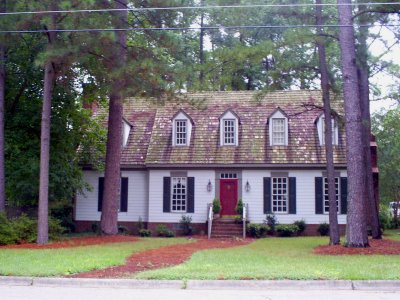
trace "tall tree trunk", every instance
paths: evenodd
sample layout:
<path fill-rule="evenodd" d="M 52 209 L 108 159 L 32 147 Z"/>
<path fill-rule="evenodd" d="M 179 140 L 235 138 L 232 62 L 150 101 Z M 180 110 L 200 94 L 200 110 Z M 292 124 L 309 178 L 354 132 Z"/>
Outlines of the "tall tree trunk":
<path fill-rule="evenodd" d="M 108 128 L 106 154 L 105 171 L 104 188 L 101 221 L 101 229 L 103 234 L 112 235 L 118 233 L 118 207 L 120 187 L 120 165 L 122 141 L 122 126 L 123 104 L 123 91 L 125 87 L 123 75 L 121 75 L 117 78 L 113 76 L 109 102 L 109 107 Z M 116 37 L 115 46 L 115 50 L 111 59 L 112 63 L 111 67 L 115 73 L 124 74 L 124 72 L 115 72 L 115 70 L 119 70 L 123 68 L 127 59 L 127 36 L 125 31 L 118 31 L 114 33 Z M 128 15 L 127 11 L 122 11 L 115 14 L 113 24 L 116 28 L 127 25 L 128 19 Z M 115 2 L 115 8 L 120 9 L 127 8 L 127 0 L 120 0 Z"/>
<path fill-rule="evenodd" d="M 357 52 L 358 64 L 358 76 L 359 84 L 360 102 L 362 114 L 364 155 L 365 161 L 365 175 L 366 189 L 364 192 L 364 196 L 367 201 L 368 213 L 367 215 L 372 232 L 372 237 L 375 239 L 381 239 L 382 235 L 380 227 L 378 204 L 375 198 L 374 189 L 372 168 L 371 151 L 370 145 L 371 137 L 371 122 L 369 96 L 369 70 L 367 61 L 368 57 L 367 43 L 368 31 L 368 27 L 360 27 L 359 31 Z M 368 16 L 364 14 L 359 17 L 360 24 L 368 22 Z M 366 5 L 359 5 L 359 11 L 366 9 Z"/>
<path fill-rule="evenodd" d="M 363 198 L 365 187 L 364 164 L 363 153 L 364 153 L 362 132 L 363 132 L 362 120 L 357 72 L 354 33 L 352 17 L 352 13 L 351 0 L 337 0 L 338 5 L 340 30 L 339 34 L 341 54 L 341 59 L 344 89 L 345 119 L 346 132 L 347 154 L 348 192 L 348 206 L 346 236 L 346 242 L 349 247 L 364 247 L 368 246 L 368 239 L 366 226 L 365 209 L 365 205 Z"/>
<path fill-rule="evenodd" d="M 204 11 L 201 12 L 200 21 L 200 27 L 201 25 L 200 34 L 199 52 L 200 70 L 199 80 L 200 82 L 200 90 L 203 90 L 204 88 L 204 69 L 203 71 L 205 61 L 204 58 L 204 35 L 205 35 L 203 27 L 204 25 Z M 201 6 L 204 6 L 204 0 L 201 0 Z"/>
<path fill-rule="evenodd" d="M 5 210 L 6 195 L 5 194 L 5 154 L 4 152 L 5 146 L 4 117 L 5 101 L 5 78 L 6 74 L 5 69 L 5 47 L 3 43 L 4 34 L 0 38 L 0 212 Z M 6 0 L 1 0 L 0 5 L 0 12 L 6 12 Z"/>
<path fill-rule="evenodd" d="M 319 57 L 319 63 L 321 78 L 321 84 L 324 108 L 325 142 L 325 147 L 327 167 L 328 194 L 329 204 L 329 217 L 330 239 L 330 245 L 336 245 L 340 243 L 340 236 L 338 222 L 337 210 L 336 193 L 335 176 L 332 137 L 333 138 L 330 100 L 329 89 L 330 91 L 329 82 L 329 78 L 326 57 L 325 44 L 322 35 L 322 28 L 317 26 L 317 45 Z M 321 0 L 316 0 L 316 21 L 317 25 L 323 25 Z"/>
<path fill-rule="evenodd" d="M 52 96 L 56 78 L 55 65 L 51 59 L 47 59 L 45 63 L 44 74 L 44 82 L 43 101 L 41 125 L 40 163 L 39 201 L 38 206 L 38 221 L 37 244 L 44 244 L 48 242 L 48 200 L 49 178 L 50 143 L 51 113 Z M 48 41 L 48 50 L 52 49 L 56 40 L 56 32 L 47 31 Z M 56 15 L 52 14 L 50 24 L 48 28 L 50 30 L 56 28 Z M 50 9 L 55 10 L 54 5 Z"/>

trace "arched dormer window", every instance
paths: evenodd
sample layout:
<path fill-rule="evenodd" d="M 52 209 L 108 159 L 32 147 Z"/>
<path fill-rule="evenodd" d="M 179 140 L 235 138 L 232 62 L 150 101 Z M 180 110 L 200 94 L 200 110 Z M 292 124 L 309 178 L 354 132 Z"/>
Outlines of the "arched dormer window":
<path fill-rule="evenodd" d="M 322 114 L 318 117 L 317 122 L 317 128 L 319 140 L 321 146 L 325 145 L 325 118 L 324 114 Z M 334 145 L 338 145 L 338 124 L 337 120 L 333 117 L 332 118 L 332 144 Z"/>
<path fill-rule="evenodd" d="M 273 112 L 269 118 L 269 141 L 271 146 L 287 146 L 288 144 L 288 118 L 286 114 L 279 108 Z"/>
<path fill-rule="evenodd" d="M 220 146 L 238 146 L 238 136 L 239 118 L 236 113 L 235 113 L 231 110 L 227 110 L 220 118 Z"/>
<path fill-rule="evenodd" d="M 127 120 L 124 118 L 123 117 L 122 128 L 122 147 L 125 147 L 128 143 L 129 136 L 131 128 L 133 127 L 131 123 Z"/>
<path fill-rule="evenodd" d="M 190 141 L 193 124 L 193 122 L 191 118 L 182 110 L 179 110 L 175 115 L 172 120 L 173 127 L 172 134 L 172 145 L 175 146 L 188 146 L 190 145 Z"/>

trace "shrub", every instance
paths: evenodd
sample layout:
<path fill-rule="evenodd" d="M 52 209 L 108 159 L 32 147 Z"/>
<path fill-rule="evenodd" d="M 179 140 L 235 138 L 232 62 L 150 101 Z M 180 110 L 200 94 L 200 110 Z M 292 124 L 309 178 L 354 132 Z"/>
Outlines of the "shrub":
<path fill-rule="evenodd" d="M 122 225 L 118 225 L 118 233 L 124 235 L 128 235 L 129 233 L 129 231 L 127 227 Z"/>
<path fill-rule="evenodd" d="M 158 224 L 156 228 L 157 235 L 161 237 L 173 237 L 174 235 L 174 233 L 170 230 L 168 229 L 166 225 L 162 224 Z"/>
<path fill-rule="evenodd" d="M 52 240 L 56 240 L 60 239 L 62 235 L 66 232 L 66 228 L 62 226 L 61 222 L 62 221 L 54 218 L 52 218 L 50 217 L 48 221 L 49 231 L 49 239 Z"/>
<path fill-rule="evenodd" d="M 146 228 L 145 227 L 141 216 L 140 215 L 138 219 L 137 228 L 138 232 L 142 229 Z"/>
<path fill-rule="evenodd" d="M 21 216 L 10 221 L 11 224 L 18 238 L 17 243 L 22 243 L 26 242 L 30 243 L 35 241 L 37 238 L 37 221 L 30 218 L 25 214 L 22 214 Z"/>
<path fill-rule="evenodd" d="M 242 216 L 243 214 L 243 204 L 242 199 L 239 199 L 239 200 L 235 209 L 236 213 Z"/>
<path fill-rule="evenodd" d="M 73 220 L 73 206 L 71 202 L 72 201 L 65 200 L 61 201 L 57 201 L 54 205 L 53 203 L 50 210 L 50 216 L 55 219 L 57 219 L 61 221 L 61 225 L 66 229 L 66 232 L 75 232 L 75 224 Z"/>
<path fill-rule="evenodd" d="M 139 235 L 142 237 L 151 237 L 152 233 L 151 230 L 147 229 L 140 229 L 139 231 Z"/>
<path fill-rule="evenodd" d="M 266 237 L 264 236 L 266 236 L 269 229 L 268 225 L 264 224 L 256 224 L 250 223 L 252 224 L 247 224 L 246 228 L 246 232 L 247 232 L 249 236 L 256 238 Z"/>
<path fill-rule="evenodd" d="M 298 227 L 298 232 L 296 233 L 300 234 L 304 232 L 307 226 L 305 221 L 304 219 L 300 219 L 302 220 L 294 221 L 296 222 L 292 223 Z"/>
<path fill-rule="evenodd" d="M 181 220 L 180 218 L 180 223 L 182 226 L 183 231 L 185 235 L 191 235 L 193 232 L 193 227 L 191 225 L 192 221 L 192 217 L 190 216 L 182 215 Z"/>
<path fill-rule="evenodd" d="M 276 231 L 280 237 L 289 237 L 295 234 L 299 231 L 299 227 L 297 225 L 293 224 L 278 224 L 280 225 L 276 225 Z"/>
<path fill-rule="evenodd" d="M 212 204 L 213 208 L 213 212 L 214 214 L 218 214 L 220 212 L 221 208 L 219 199 L 215 198 L 217 199 L 214 199 Z"/>
<path fill-rule="evenodd" d="M 329 234 L 329 224 L 325 222 L 323 223 L 322 223 L 318 226 L 317 230 L 320 234 L 322 236 L 328 236 Z"/>
<path fill-rule="evenodd" d="M 268 232 L 269 234 L 273 234 L 275 232 L 275 228 L 278 223 L 278 222 L 275 215 L 273 214 L 269 214 L 266 216 L 266 220 L 264 222 L 269 228 Z"/>
<path fill-rule="evenodd" d="M 383 204 L 380 204 L 379 209 L 379 218 L 381 229 L 384 230 L 391 228 L 391 219 L 390 208 Z"/>
<path fill-rule="evenodd" d="M 18 238 L 16 233 L 11 223 L 7 218 L 4 212 L 3 212 L 1 213 L 0 214 L 0 245 L 4 245 L 13 244 L 17 242 Z"/>

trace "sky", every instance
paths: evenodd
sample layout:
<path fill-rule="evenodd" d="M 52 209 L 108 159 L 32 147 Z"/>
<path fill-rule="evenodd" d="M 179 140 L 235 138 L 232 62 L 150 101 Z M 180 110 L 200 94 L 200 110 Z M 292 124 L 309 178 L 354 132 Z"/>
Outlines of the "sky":
<path fill-rule="evenodd" d="M 388 75 L 383 71 L 374 76 L 370 79 L 371 83 L 376 84 L 382 91 L 383 96 L 387 92 L 390 85 L 394 83 L 394 79 Z M 394 106 L 395 102 L 391 100 L 380 100 L 378 101 L 371 101 L 371 105 L 370 109 L 371 113 L 379 112 L 381 110 L 387 110 Z M 400 45 L 397 44 L 392 47 L 390 51 L 381 58 L 387 60 L 392 61 L 400 66 Z M 380 32 L 389 45 L 394 44 L 395 38 L 394 34 L 388 29 L 379 27 L 375 27 L 371 29 L 371 32 L 376 33 Z M 371 53 L 375 56 L 379 56 L 384 53 L 386 48 L 382 41 L 376 39 L 370 46 Z"/>

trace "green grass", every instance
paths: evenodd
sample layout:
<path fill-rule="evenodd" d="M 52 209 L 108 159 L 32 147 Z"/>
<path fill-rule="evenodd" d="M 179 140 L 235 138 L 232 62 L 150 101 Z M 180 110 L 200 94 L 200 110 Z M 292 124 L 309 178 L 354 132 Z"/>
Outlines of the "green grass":
<path fill-rule="evenodd" d="M 148 279 L 292 279 L 296 280 L 305 279 L 346 279 L 350 280 L 383 279 L 400 279 L 400 255 L 384 256 L 380 255 L 370 256 L 357 255 L 347 256 L 319 256 L 312 253 L 313 248 L 319 245 L 324 245 L 328 244 L 328 239 L 321 237 L 301 237 L 299 238 L 268 238 L 258 240 L 248 245 L 230 249 L 224 249 L 208 250 L 195 253 L 189 261 L 183 264 L 173 267 L 139 273 L 135 278 Z"/>
<path fill-rule="evenodd" d="M 124 264 L 126 257 L 134 253 L 180 243 L 184 243 L 189 242 L 185 239 L 181 238 L 145 238 L 135 242 L 130 242 L 79 247 L 73 248 L 32 250 L 28 249 L 0 249 L 0 275 L 31 276 L 59 276 L 109 267 Z"/>
<path fill-rule="evenodd" d="M 387 238 L 394 240 L 400 241 L 400 229 L 394 229 L 390 230 L 385 230 L 384 233 L 384 237 Z"/>

